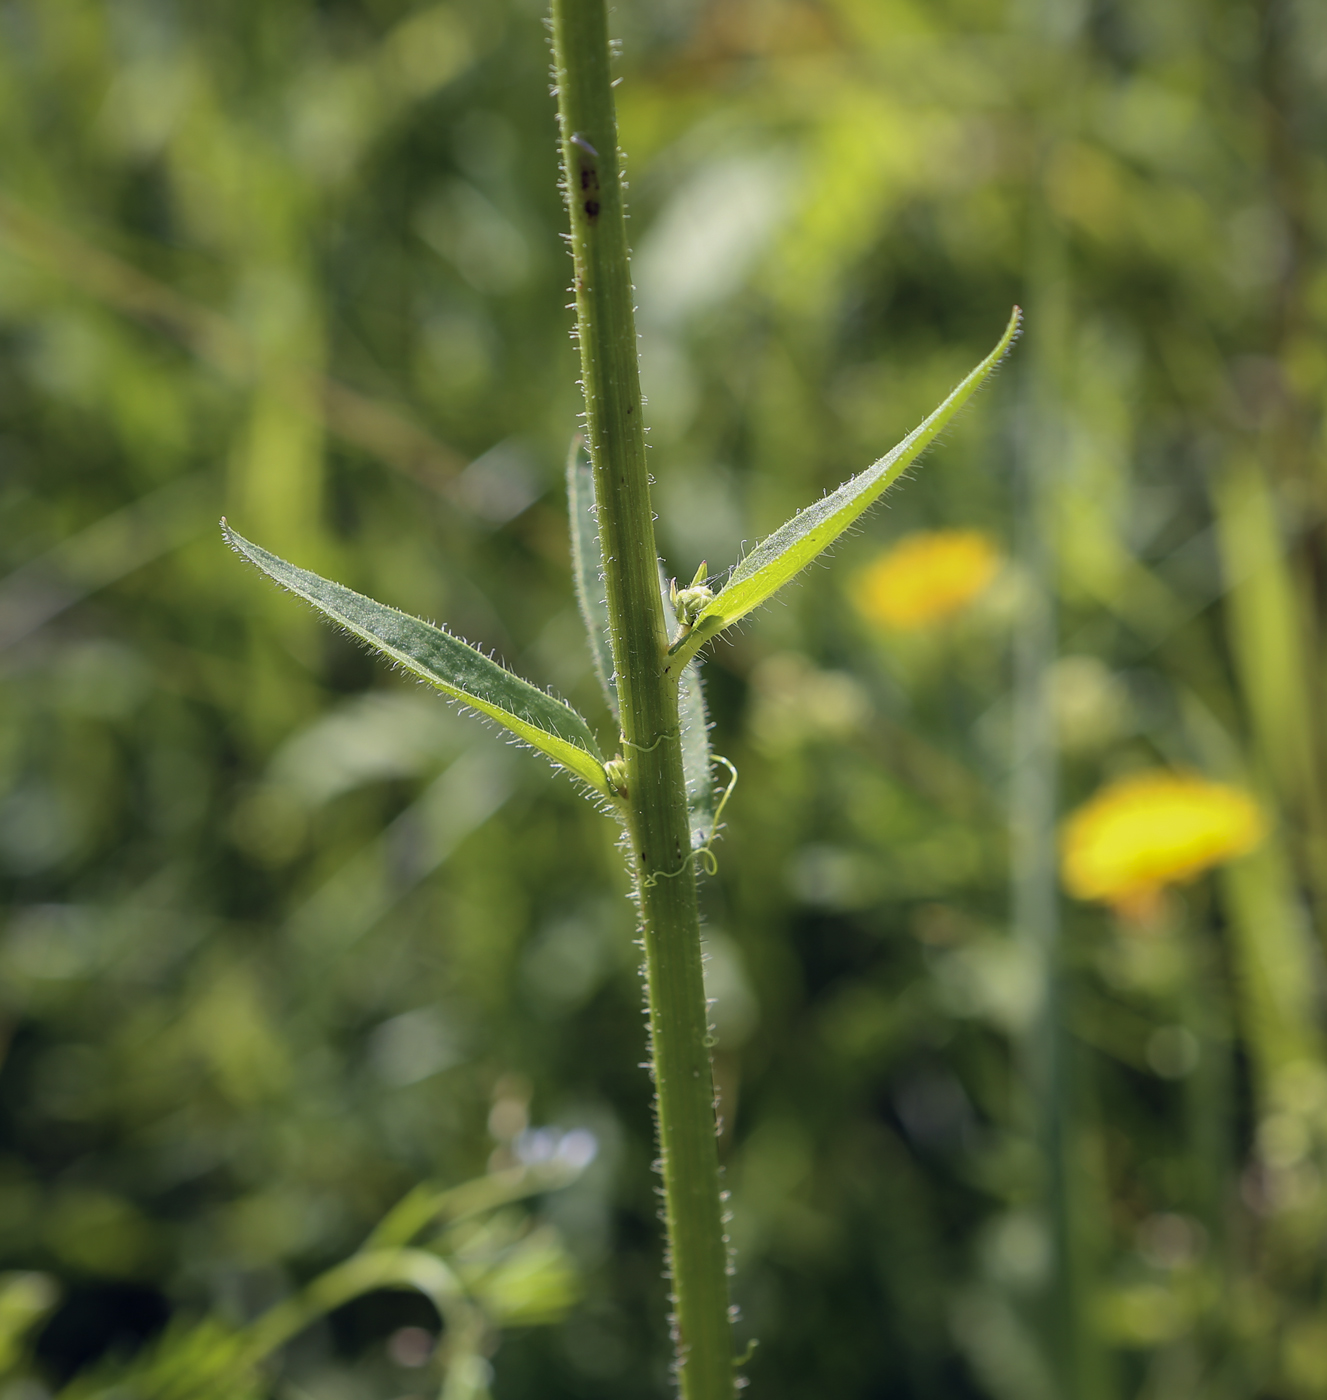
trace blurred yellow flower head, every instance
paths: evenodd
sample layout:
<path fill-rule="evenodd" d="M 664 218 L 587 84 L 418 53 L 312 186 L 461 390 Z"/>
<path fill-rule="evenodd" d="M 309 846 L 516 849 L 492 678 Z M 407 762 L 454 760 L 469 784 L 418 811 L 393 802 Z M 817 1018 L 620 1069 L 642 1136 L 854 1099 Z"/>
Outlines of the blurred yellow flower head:
<path fill-rule="evenodd" d="M 944 530 L 910 534 L 858 573 L 850 589 L 854 604 L 869 621 L 897 630 L 914 630 L 942 620 L 959 611 L 987 587 L 999 569 L 1002 557 L 991 539 L 977 530 Z"/>
<path fill-rule="evenodd" d="M 1265 832 L 1264 818 L 1254 800 L 1240 789 L 1179 773 L 1153 771 L 1125 777 L 1106 786 L 1068 818 L 1062 834 L 1062 873 L 1065 886 L 1074 897 L 1107 903 L 1124 913 L 1142 913 L 1154 905 L 1163 886 L 1187 881 L 1258 846 Z"/>

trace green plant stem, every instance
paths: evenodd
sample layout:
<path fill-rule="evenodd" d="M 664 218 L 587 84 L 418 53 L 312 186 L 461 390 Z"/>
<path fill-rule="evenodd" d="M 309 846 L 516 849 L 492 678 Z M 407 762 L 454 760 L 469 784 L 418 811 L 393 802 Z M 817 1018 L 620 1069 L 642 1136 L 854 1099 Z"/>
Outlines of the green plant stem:
<path fill-rule="evenodd" d="M 681 1391 L 687 1400 L 729 1400 L 735 1389 L 707 1010 L 681 744 L 677 681 L 664 670 L 669 639 L 660 595 L 643 426 L 635 331 L 604 0 L 552 0 L 553 37 L 565 188 L 570 217 L 579 341 L 612 645 L 627 771 L 626 835 L 644 942 L 654 1076 L 674 1305 L 674 1338 Z"/>

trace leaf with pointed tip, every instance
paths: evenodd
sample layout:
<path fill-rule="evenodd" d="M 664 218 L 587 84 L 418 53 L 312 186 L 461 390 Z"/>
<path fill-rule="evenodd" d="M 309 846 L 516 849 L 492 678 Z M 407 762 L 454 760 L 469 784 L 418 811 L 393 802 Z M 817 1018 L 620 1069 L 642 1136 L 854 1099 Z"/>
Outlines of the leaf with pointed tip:
<path fill-rule="evenodd" d="M 473 647 L 436 626 L 379 603 L 285 561 L 239 536 L 222 521 L 226 541 L 278 584 L 310 603 L 319 611 L 451 698 L 494 720 L 590 786 L 599 796 L 613 797 L 604 769 L 602 756 L 585 719 L 567 705 L 505 669 Z"/>
<path fill-rule="evenodd" d="M 945 428 L 1005 355 L 1020 328 L 1022 312 L 1016 307 L 998 344 L 933 413 L 886 456 L 820 500 L 797 514 L 764 540 L 735 567 L 727 583 L 699 615 L 692 630 L 672 645 L 671 654 L 685 662 L 703 643 L 756 608 L 800 572 L 850 527 Z"/>
<path fill-rule="evenodd" d="M 603 580 L 602 553 L 598 541 L 592 466 L 582 450 L 582 440 L 578 435 L 572 442 L 567 461 L 567 491 L 573 570 L 577 598 L 590 645 L 596 673 L 612 714 L 617 718 L 619 713 L 609 635 L 609 620 Z"/>

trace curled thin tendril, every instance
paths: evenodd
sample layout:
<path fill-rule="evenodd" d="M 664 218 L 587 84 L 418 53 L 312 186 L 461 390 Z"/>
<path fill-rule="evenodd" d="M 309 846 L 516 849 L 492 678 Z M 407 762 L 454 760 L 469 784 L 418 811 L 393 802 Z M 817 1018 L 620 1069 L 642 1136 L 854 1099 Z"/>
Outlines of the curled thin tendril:
<path fill-rule="evenodd" d="M 718 832 L 721 814 L 738 781 L 738 771 L 733 763 L 723 755 L 713 755 L 713 761 L 722 763 L 730 773 L 730 779 L 716 807 L 710 836 L 704 845 L 689 853 L 676 870 L 652 872 L 642 877 L 642 888 L 651 888 L 661 879 L 672 879 L 682 874 L 693 860 L 699 858 L 706 874 L 712 877 L 717 874 L 718 866 L 712 847 Z"/>

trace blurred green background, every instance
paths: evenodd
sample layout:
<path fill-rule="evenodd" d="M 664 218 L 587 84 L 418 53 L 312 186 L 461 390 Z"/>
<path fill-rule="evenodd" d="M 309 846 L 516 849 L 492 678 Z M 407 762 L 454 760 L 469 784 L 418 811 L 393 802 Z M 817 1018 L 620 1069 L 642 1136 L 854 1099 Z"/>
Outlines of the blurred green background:
<path fill-rule="evenodd" d="M 706 665 L 716 747 L 741 769 L 705 903 L 742 1344 L 760 1398 L 1087 1400 L 1327 1396 L 1327 1053 L 1322 1026 L 1327 865 L 1323 647 L 1327 273 L 1327 9 L 1312 0 L 619 0 L 620 105 L 661 542 L 671 573 L 720 568 L 799 506 L 884 453 L 986 352 L 1018 300 L 1030 329 L 993 387 L 858 533 Z M 670 1382 L 637 951 L 614 832 L 563 780 L 325 628 L 224 550 L 216 518 L 302 564 L 457 630 L 607 726 L 572 597 L 560 470 L 579 412 L 543 13 L 535 0 L 0 1 L 0 1030 L 0 1400 L 77 1395 L 379 1397 L 448 1396 L 658 1398 Z M 1124 772 L 1189 769 L 1254 794 L 1269 830 L 1258 851 L 1130 913 L 1060 894 L 1055 842 L 1062 817 Z M 414 1183 L 517 1178 L 552 1159 L 575 1181 L 444 1230 L 431 1247 L 467 1280 L 469 1341 L 414 1292 L 380 1288 L 326 1314 L 241 1385 L 212 1344 L 353 1252 Z M 1004 561 L 993 584 L 948 620 L 890 631 L 853 602 L 856 573 L 904 534 L 943 527 L 983 531 Z"/>

